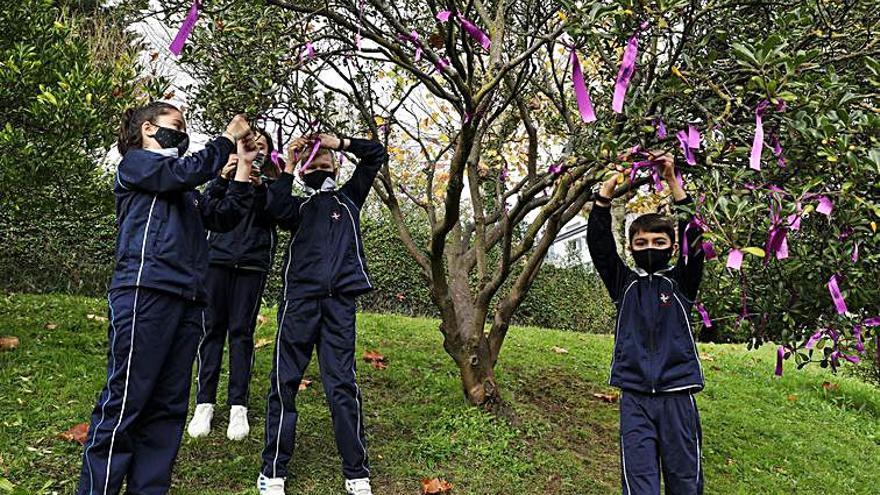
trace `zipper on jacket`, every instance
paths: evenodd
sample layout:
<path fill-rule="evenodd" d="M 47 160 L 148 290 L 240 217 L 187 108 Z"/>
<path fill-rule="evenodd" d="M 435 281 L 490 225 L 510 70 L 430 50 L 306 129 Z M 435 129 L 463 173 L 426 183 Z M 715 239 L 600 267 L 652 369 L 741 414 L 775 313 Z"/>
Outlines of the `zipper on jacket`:
<path fill-rule="evenodd" d="M 656 375 L 654 363 L 655 353 L 656 355 L 655 335 L 657 316 L 656 310 L 653 316 L 654 316 L 648 330 L 649 336 L 649 367 L 651 375 L 651 388 L 652 394 L 656 394 Z M 650 293 L 653 294 L 653 274 L 649 274 L 649 289 L 651 289 Z"/>

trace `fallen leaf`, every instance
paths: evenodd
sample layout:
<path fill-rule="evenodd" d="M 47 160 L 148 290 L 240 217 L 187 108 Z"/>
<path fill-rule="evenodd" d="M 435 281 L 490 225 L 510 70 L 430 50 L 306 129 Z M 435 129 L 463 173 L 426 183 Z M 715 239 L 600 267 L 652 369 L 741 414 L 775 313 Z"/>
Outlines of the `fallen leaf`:
<path fill-rule="evenodd" d="M 163 98 L 167 100 L 173 99 L 175 95 L 175 91 L 173 90 L 164 93 Z"/>
<path fill-rule="evenodd" d="M 46 329 L 51 330 L 55 330 L 58 326 L 57 324 L 51 323 L 47 323 L 45 326 Z"/>
<path fill-rule="evenodd" d="M 85 444 L 87 438 L 89 425 L 86 423 L 82 423 L 74 426 L 68 430 L 58 435 L 60 438 L 66 441 L 75 441 L 83 445 Z"/>
<path fill-rule="evenodd" d="M 150 54 L 150 56 L 152 61 L 154 61 L 158 58 L 159 54 L 159 52 L 157 51 L 155 51 Z"/>
<path fill-rule="evenodd" d="M 268 320 L 268 319 L 265 315 L 261 314 L 258 314 L 257 319 L 258 324 L 261 325 L 265 324 Z"/>
<path fill-rule="evenodd" d="M 272 339 L 266 338 L 259 338 L 255 343 L 254 347 L 257 349 L 264 347 L 272 343 Z"/>
<path fill-rule="evenodd" d="M 700 353 L 699 355 L 701 360 L 710 362 L 715 360 L 713 356 L 707 353 Z"/>
<path fill-rule="evenodd" d="M 726 463 L 727 465 L 731 465 L 735 464 L 736 461 L 734 459 L 728 458 L 726 459 Z"/>
<path fill-rule="evenodd" d="M 615 403 L 619 400 L 619 395 L 615 393 L 608 394 L 596 393 L 592 393 L 593 397 L 601 400 L 608 403 Z"/>
<path fill-rule="evenodd" d="M 839 389 L 839 386 L 835 383 L 833 383 L 826 381 L 822 383 L 822 388 L 826 390 L 827 391 L 835 391 Z"/>
<path fill-rule="evenodd" d="M 452 489 L 453 485 L 446 481 L 436 478 L 430 479 L 426 478 L 422 480 L 422 492 L 424 495 L 435 494 L 440 494 L 450 492 Z"/>
<path fill-rule="evenodd" d="M 552 351 L 558 354 L 567 354 L 569 351 L 566 349 L 561 347 L 555 346 L 551 347 Z"/>
<path fill-rule="evenodd" d="M 313 382 L 312 380 L 304 379 L 302 379 L 299 384 L 298 389 L 299 391 L 303 391 L 309 388 L 309 387 Z"/>
<path fill-rule="evenodd" d="M 13 350 L 19 346 L 20 342 L 18 337 L 10 336 L 5 337 L 0 337 L 0 350 Z"/>
<path fill-rule="evenodd" d="M 93 314 L 87 314 L 86 317 L 90 320 L 103 322 L 107 322 L 108 320 L 106 317 Z"/>
<path fill-rule="evenodd" d="M 791 394 L 787 396 L 787 400 L 791 402 L 793 402 L 797 401 L 798 397 L 794 394 Z"/>
<path fill-rule="evenodd" d="M 386 369 L 388 365 L 386 357 L 375 351 L 364 351 L 363 359 L 377 369 L 382 370 Z"/>

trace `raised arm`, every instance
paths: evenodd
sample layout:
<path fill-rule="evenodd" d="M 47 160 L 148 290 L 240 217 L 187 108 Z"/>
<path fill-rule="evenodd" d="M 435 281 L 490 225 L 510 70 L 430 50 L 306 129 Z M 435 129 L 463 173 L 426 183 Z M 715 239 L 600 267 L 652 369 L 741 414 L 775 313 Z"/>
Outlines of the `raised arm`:
<path fill-rule="evenodd" d="M 630 272 L 618 253 L 612 230 L 611 201 L 619 174 L 615 175 L 603 184 L 590 213 L 587 230 L 587 244 L 594 265 L 608 291 L 610 296 L 615 303 L 620 299 L 623 286 Z"/>
<path fill-rule="evenodd" d="M 352 176 L 342 187 L 340 192 L 349 198 L 360 208 L 365 202 L 375 178 L 381 168 L 389 160 L 386 148 L 379 141 L 353 138 L 351 139 L 343 139 L 343 147 L 353 153 L 359 159 L 355 170 Z"/>
<path fill-rule="evenodd" d="M 199 204 L 200 211 L 203 223 L 207 229 L 217 232 L 227 232 L 233 229 L 253 206 L 254 191 L 250 181 L 250 175 L 254 158 L 256 154 L 255 147 L 250 140 L 239 140 L 238 145 L 238 159 L 235 170 L 235 175 L 232 181 L 219 177 L 209 184 Z"/>
<path fill-rule="evenodd" d="M 305 198 L 296 197 L 292 196 L 292 188 L 294 177 L 292 170 L 292 161 L 290 161 L 281 176 L 268 187 L 266 201 L 266 211 L 277 223 L 280 228 L 287 230 L 295 230 L 300 220 L 300 208 Z"/>
<path fill-rule="evenodd" d="M 117 173 L 119 184 L 124 188 L 156 193 L 190 190 L 212 179 L 226 162 L 234 147 L 232 141 L 225 137 L 219 137 L 208 143 L 204 149 L 190 156 L 181 158 L 167 158 L 145 160 L 136 158 L 152 152 L 136 150 L 129 152 L 119 165 Z"/>

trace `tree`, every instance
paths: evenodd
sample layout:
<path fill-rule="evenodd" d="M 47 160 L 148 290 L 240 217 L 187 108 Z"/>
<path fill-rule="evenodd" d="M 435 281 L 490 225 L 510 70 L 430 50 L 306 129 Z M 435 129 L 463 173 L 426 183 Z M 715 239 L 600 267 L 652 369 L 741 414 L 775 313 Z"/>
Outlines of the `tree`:
<path fill-rule="evenodd" d="M 47 0 L 26 0 L 7 4 L 0 13 L 0 21 L 4 26 L 0 44 L 0 107 L 3 121 L 0 125 L 0 241 L 4 246 L 0 267 L 6 289 L 18 290 L 77 289 L 81 280 L 93 278 L 78 269 L 96 257 L 112 260 L 113 232 L 113 202 L 107 172 L 98 165 L 114 139 L 123 108 L 134 103 L 138 80 L 137 48 L 114 13 L 91 2 L 55 2 Z"/>
<path fill-rule="evenodd" d="M 817 151 L 816 111 L 847 111 L 863 125 L 846 142 L 858 141 L 851 159 L 866 171 L 874 170 L 870 131 L 876 123 L 876 105 L 862 97 L 829 100 L 844 84 L 854 96 L 866 93 L 853 68 L 875 63 L 877 14 L 867 1 L 831 6 L 799 2 L 669 1 L 522 2 L 405 0 L 391 4 L 381 0 L 340 0 L 336 2 L 268 0 L 268 9 L 231 5 L 208 14 L 181 60 L 200 82 L 194 101 L 205 124 L 213 127 L 232 110 L 259 111 L 262 119 L 303 132 L 316 129 L 353 133 L 368 132 L 388 142 L 392 159 L 373 188 L 395 221 L 401 241 L 420 266 L 440 315 L 444 347 L 460 369 L 464 393 L 470 402 L 489 407 L 501 402 L 494 371 L 512 316 L 531 286 L 557 233 L 573 216 L 588 208 L 592 187 L 606 175 L 619 153 L 632 147 L 678 149 L 675 130 L 701 129 L 699 149 L 684 175 L 701 189 L 715 187 L 700 207 L 707 233 L 721 251 L 743 246 L 762 229 L 755 194 L 741 199 L 750 206 L 731 210 L 730 196 L 743 196 L 743 181 L 780 182 L 794 194 L 841 191 L 838 176 L 808 165 Z M 792 165 L 783 174 L 767 167 L 759 175 L 747 170 L 755 106 L 765 99 L 790 109 L 767 116 Z M 579 54 L 599 120 L 586 124 L 570 92 L 571 46 Z M 613 87 L 626 45 L 639 48 L 622 112 L 611 112 Z M 425 245 L 415 242 L 401 213 L 406 203 L 420 208 L 431 233 Z M 860 214 L 872 205 L 868 183 L 859 183 Z M 804 114 L 804 131 L 781 120 Z M 651 182 L 650 176 L 635 180 L 634 187 Z M 660 121 L 673 132 L 659 133 Z"/>

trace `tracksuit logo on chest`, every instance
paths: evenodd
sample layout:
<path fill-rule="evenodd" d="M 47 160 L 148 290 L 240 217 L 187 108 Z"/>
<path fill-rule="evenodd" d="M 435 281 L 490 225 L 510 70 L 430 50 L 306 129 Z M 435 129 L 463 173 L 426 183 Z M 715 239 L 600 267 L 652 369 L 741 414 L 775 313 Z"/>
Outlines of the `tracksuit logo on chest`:
<path fill-rule="evenodd" d="M 672 306 L 672 295 L 668 292 L 661 292 L 659 296 L 660 306 L 663 307 L 668 307 Z"/>
<path fill-rule="evenodd" d="M 341 214 L 338 210 L 334 210 L 330 215 L 330 219 L 331 218 L 333 222 L 339 222 L 341 218 Z"/>

